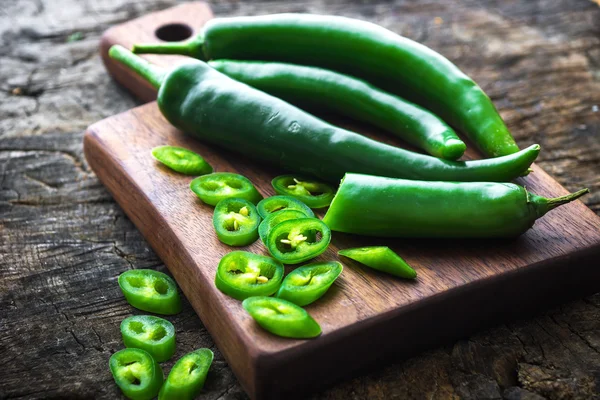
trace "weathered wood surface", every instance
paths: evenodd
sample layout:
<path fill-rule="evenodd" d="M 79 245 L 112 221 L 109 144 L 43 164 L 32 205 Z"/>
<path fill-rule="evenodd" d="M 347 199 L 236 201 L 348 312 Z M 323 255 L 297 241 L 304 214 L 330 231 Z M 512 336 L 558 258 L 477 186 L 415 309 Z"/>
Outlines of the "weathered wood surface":
<path fill-rule="evenodd" d="M 174 1 L 131 2 L 123 0 L 107 2 L 63 0 L 4 1 L 0 10 L 0 296 L 0 362 L 4 369 L 0 381 L 0 398 L 116 398 L 118 394 L 106 366 L 109 355 L 121 347 L 118 325 L 132 311 L 120 295 L 115 277 L 127 268 L 165 268 L 89 169 L 82 156 L 81 131 L 96 120 L 133 107 L 137 103 L 106 76 L 97 54 L 98 35 L 109 26 L 151 11 L 174 5 Z M 527 1 L 359 2 L 322 0 L 307 2 L 217 2 L 211 5 L 216 14 L 254 14 L 285 11 L 332 13 L 369 19 L 421 41 L 444 53 L 480 82 L 495 101 L 521 145 L 538 141 L 544 147 L 538 163 L 571 191 L 585 185 L 594 192 L 583 201 L 600 213 L 600 9 L 594 1 Z M 345 383 L 312 397 L 321 399 L 460 398 L 553 399 L 600 398 L 600 294 L 547 311 L 528 320 L 506 324 Z M 179 330 L 179 355 L 199 346 L 215 346 L 188 304 L 183 313 L 171 319 Z M 203 399 L 246 398 L 217 350 L 214 367 L 209 376 Z M 82 40 L 67 43 L 68 36 L 81 31 Z"/>

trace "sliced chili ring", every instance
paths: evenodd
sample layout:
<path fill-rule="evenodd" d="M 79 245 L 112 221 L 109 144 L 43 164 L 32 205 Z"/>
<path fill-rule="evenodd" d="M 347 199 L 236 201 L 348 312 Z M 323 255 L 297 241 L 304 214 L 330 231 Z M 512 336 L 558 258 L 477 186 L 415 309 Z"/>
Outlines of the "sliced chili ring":
<path fill-rule="evenodd" d="M 276 295 L 276 297 L 292 302 L 299 306 L 305 306 L 317 300 L 324 295 L 343 270 L 342 264 L 336 261 L 328 261 L 326 262 L 317 262 L 297 268 L 288 274 L 283 281 Z"/>
<path fill-rule="evenodd" d="M 218 172 L 201 176 L 192 180 L 190 184 L 190 189 L 205 203 L 214 206 L 220 201 L 227 198 L 240 198 L 245 199 L 255 204 L 261 200 L 262 196 L 257 190 L 250 180 L 239 174 L 223 172 Z"/>
<path fill-rule="evenodd" d="M 250 201 L 239 198 L 231 198 L 222 200 L 216 205 L 213 216 L 213 223 L 218 239 L 222 242 L 231 246 L 242 246 L 249 245 L 258 239 L 258 229 L 261 219 L 254 205 Z"/>
<path fill-rule="evenodd" d="M 220 291 L 238 300 L 242 300 L 252 296 L 267 296 L 271 295 L 277 291 L 283 278 L 284 268 L 280 262 L 269 257 L 264 256 L 243 251 L 233 251 L 222 258 L 218 266 L 215 278 L 215 284 Z"/>
<path fill-rule="evenodd" d="M 291 196 L 303 202 L 311 208 L 323 208 L 329 206 L 333 199 L 335 194 L 333 187 L 328 184 L 308 178 L 297 175 L 282 175 L 273 179 L 271 183 L 276 193 L 282 195 Z"/>
<path fill-rule="evenodd" d="M 213 169 L 211 165 L 206 162 L 202 156 L 190 150 L 184 148 L 173 146 L 160 146 L 152 149 L 152 154 L 155 159 L 171 169 L 177 172 L 188 175 L 203 175 L 212 173 Z"/>
<path fill-rule="evenodd" d="M 262 200 L 257 204 L 257 209 L 262 218 L 267 218 L 268 215 L 282 211 L 289 210 L 295 210 L 303 212 L 308 217 L 315 217 L 314 213 L 311 208 L 301 201 L 291 196 L 283 196 L 279 195 L 269 197 Z"/>
<path fill-rule="evenodd" d="M 179 313 L 182 307 L 180 298 L 177 290 L 177 286 L 172 278 L 165 274 L 157 271 L 146 269 L 127 270 L 119 276 L 118 281 L 120 287 L 126 299 L 130 305 L 141 310 L 159 314 L 164 314 L 169 315 Z"/>
<path fill-rule="evenodd" d="M 282 222 L 287 220 L 298 219 L 307 217 L 302 211 L 296 210 L 287 209 L 268 215 L 260 224 L 258 230 L 259 235 L 264 244 L 268 236 L 268 234 L 273 227 Z"/>
<path fill-rule="evenodd" d="M 405 261 L 387 246 L 371 246 L 366 247 L 346 249 L 338 251 L 338 254 L 347 257 L 371 268 L 391 274 L 402 278 L 413 279 L 417 277 L 416 271 Z"/>
<path fill-rule="evenodd" d="M 158 362 L 163 362 L 171 358 L 175 351 L 175 330 L 172 323 L 164 319 L 155 316 L 145 315 L 137 315 L 126 318 L 121 322 L 120 329 L 125 346 L 129 348 L 138 348 L 146 351 Z"/>
<path fill-rule="evenodd" d="M 304 218 L 284 221 L 272 228 L 267 237 L 266 246 L 271 255 L 277 260 L 285 264 L 297 264 L 313 258 L 324 252 L 327 248 L 331 239 L 331 232 L 327 225 L 317 218 Z"/>
<path fill-rule="evenodd" d="M 148 400 L 154 398 L 158 394 L 164 379 L 163 371 L 157 362 L 149 353 L 141 349 L 133 348 L 128 348 L 115 353 L 110 357 L 109 364 L 110 370 L 117 385 L 126 397 L 136 400 Z"/>
<path fill-rule="evenodd" d="M 258 296 L 248 298 L 242 302 L 242 306 L 262 328 L 278 336 L 293 338 L 312 338 L 320 335 L 321 329 L 319 325 L 305 310 L 293 303 L 282 299 L 271 297 Z"/>
<path fill-rule="evenodd" d="M 210 349 L 202 348 L 189 353 L 180 358 L 173 366 L 164 384 L 160 390 L 159 396 L 159 400 L 191 400 L 197 397 L 203 387 L 210 367 L 214 358 L 214 354 Z"/>

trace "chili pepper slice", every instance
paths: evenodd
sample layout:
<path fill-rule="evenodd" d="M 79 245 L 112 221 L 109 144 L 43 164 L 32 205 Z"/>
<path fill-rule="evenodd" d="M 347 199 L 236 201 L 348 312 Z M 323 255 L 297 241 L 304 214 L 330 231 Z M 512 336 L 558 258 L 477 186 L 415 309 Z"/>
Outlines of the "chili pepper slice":
<path fill-rule="evenodd" d="M 178 360 L 172 368 L 165 382 L 160 391 L 158 398 L 160 400 L 191 400 L 197 397 L 204 385 L 208 372 L 213 360 L 214 356 L 213 352 L 209 349 L 205 348 L 201 348 L 185 355 Z"/>
<path fill-rule="evenodd" d="M 173 170 L 180 173 L 188 175 L 203 175 L 213 173 L 213 167 L 205 161 L 199 154 L 187 149 L 179 147 L 166 145 L 153 148 L 152 150 L 152 154 L 155 159 Z"/>
<path fill-rule="evenodd" d="M 287 300 L 294 303 L 299 306 L 305 306 L 317 300 L 325 294 L 329 288 L 342 272 L 343 268 L 341 263 L 334 261 L 318 262 L 305 265 L 294 270 L 287 275 L 283 281 L 276 295 L 277 298 Z"/>
<path fill-rule="evenodd" d="M 126 299 L 130 305 L 141 310 L 161 314 L 171 315 L 179 313 L 182 307 L 176 284 L 168 275 L 157 271 L 146 269 L 127 270 L 118 277 L 118 283 Z"/>
<path fill-rule="evenodd" d="M 109 367 L 116 383 L 126 397 L 135 400 L 148 400 L 153 398 L 158 394 L 164 379 L 163 371 L 157 362 L 149 353 L 141 349 L 133 348 L 128 348 L 114 353 L 110 358 L 109 363 Z"/>
<path fill-rule="evenodd" d="M 371 268 L 391 274 L 402 278 L 413 279 L 417 277 L 416 271 L 405 261 L 387 246 L 373 246 L 366 247 L 346 249 L 338 251 L 338 254 L 356 261 Z"/>
<path fill-rule="evenodd" d="M 286 196 L 279 195 L 266 198 L 260 201 L 257 206 L 257 209 L 262 218 L 266 218 L 270 214 L 286 210 L 295 210 L 303 212 L 308 217 L 315 217 L 314 212 L 303 202 L 291 196 Z"/>
<path fill-rule="evenodd" d="M 218 266 L 215 278 L 215 284 L 218 289 L 224 293 L 238 300 L 243 300 L 252 296 L 267 296 L 271 295 L 277 291 L 283 278 L 284 268 L 280 262 L 269 257 L 264 256 L 243 251 L 233 251 L 222 258 Z"/>
<path fill-rule="evenodd" d="M 158 362 L 162 362 L 171 358 L 175 351 L 175 330 L 172 323 L 164 319 L 155 316 L 145 315 L 138 315 L 129 317 L 123 320 L 120 326 L 123 342 L 127 348 L 138 348 L 146 351 Z"/>
<path fill-rule="evenodd" d="M 235 173 L 219 172 L 201 176 L 191 181 L 190 188 L 204 203 L 214 206 L 220 201 L 227 198 L 242 198 L 256 204 L 262 199 L 262 195 L 259 193 L 250 180 L 243 176 Z"/>
<path fill-rule="evenodd" d="M 247 200 L 239 198 L 228 198 L 220 201 L 215 208 L 213 218 L 213 223 L 218 239 L 225 244 L 232 246 L 242 246 L 249 245 L 258 239 L 258 229 L 261 219 L 254 205 Z"/>
<path fill-rule="evenodd" d="M 271 183 L 277 194 L 291 196 L 301 201 L 311 208 L 323 208 L 328 206 L 331 202 L 334 196 L 334 190 L 330 185 L 297 175 L 282 175 L 273 179 Z"/>
<path fill-rule="evenodd" d="M 287 209 L 282 211 L 270 214 L 263 220 L 259 226 L 258 230 L 261 240 L 265 243 L 269 233 L 273 227 L 284 221 L 289 220 L 298 219 L 307 217 L 303 212 L 296 210 Z"/>
<path fill-rule="evenodd" d="M 272 228 L 267 237 L 266 244 L 268 250 L 273 257 L 285 264 L 297 264 L 313 258 L 324 252 L 327 248 L 331 239 L 331 232 L 328 226 L 320 220 L 316 218 L 302 218 L 293 220 L 283 221 Z"/>
<path fill-rule="evenodd" d="M 259 296 L 248 298 L 242 302 L 242 306 L 262 328 L 278 336 L 301 339 L 306 338 L 312 338 L 320 335 L 321 329 L 319 325 L 304 309 L 293 303 L 279 298 Z"/>

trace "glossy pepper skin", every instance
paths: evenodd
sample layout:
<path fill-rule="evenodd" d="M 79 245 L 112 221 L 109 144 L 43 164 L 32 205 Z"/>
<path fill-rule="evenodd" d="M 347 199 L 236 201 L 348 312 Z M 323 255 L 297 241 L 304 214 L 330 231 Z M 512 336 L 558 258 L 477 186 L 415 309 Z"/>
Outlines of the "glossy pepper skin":
<path fill-rule="evenodd" d="M 220 201 L 215 207 L 213 218 L 213 223 L 218 239 L 225 244 L 232 246 L 245 246 L 251 244 L 259 238 L 258 229 L 261 219 L 255 206 L 250 201 L 239 198 L 229 198 Z"/>
<path fill-rule="evenodd" d="M 417 277 L 416 271 L 405 261 L 387 246 L 371 246 L 367 247 L 345 249 L 338 251 L 338 254 L 356 261 L 368 267 L 394 275 L 402 278 L 413 279 Z"/>
<path fill-rule="evenodd" d="M 114 379 L 116 383 L 127 398 L 135 400 L 149 400 L 157 396 L 164 380 L 163 372 L 157 361 L 153 359 L 149 353 L 143 350 L 135 348 L 128 348 L 115 353 L 110 357 L 109 366 Z"/>
<path fill-rule="evenodd" d="M 214 353 L 209 349 L 203 348 L 194 351 L 185 355 L 177 361 L 171 370 L 159 393 L 158 400 L 191 400 L 197 397 L 203 387 L 210 367 L 214 357 Z"/>
<path fill-rule="evenodd" d="M 303 218 L 307 217 L 304 213 L 298 210 L 286 209 L 269 215 L 261 223 L 258 230 L 260 239 L 265 243 L 269 233 L 275 226 L 284 221 Z"/>
<path fill-rule="evenodd" d="M 292 210 L 300 211 L 308 217 L 315 217 L 314 212 L 303 202 L 293 197 L 289 196 L 278 195 L 266 198 L 260 201 L 257 206 L 257 209 L 262 218 L 265 219 L 270 215 L 281 211 Z"/>
<path fill-rule="evenodd" d="M 271 183 L 276 193 L 280 195 L 291 196 L 301 201 L 311 208 L 315 209 L 327 207 L 331 202 L 335 193 L 334 188 L 325 183 L 297 175 L 282 175 L 273 179 Z"/>
<path fill-rule="evenodd" d="M 276 61 L 324 67 L 364 79 L 386 90 L 397 94 L 434 112 L 451 125 L 466 133 L 485 155 L 495 157 L 518 152 L 518 147 L 491 100 L 478 85 L 450 61 L 430 48 L 369 22 L 335 16 L 300 14 L 274 14 L 262 16 L 222 18 L 212 19 L 205 25 L 201 34 L 188 42 L 141 45 L 134 46 L 134 51 L 141 53 L 185 54 L 202 60 L 225 59 Z"/>
<path fill-rule="evenodd" d="M 528 230 L 536 220 L 552 209 L 576 199 L 589 191 L 585 189 L 569 195 L 550 199 L 527 192 L 523 187 L 510 183 L 470 182 L 432 182 L 414 181 L 355 174 L 347 174 L 343 180 L 334 199 L 323 220 L 332 230 L 371 236 L 410 237 L 483 238 L 516 237 Z"/>
<path fill-rule="evenodd" d="M 283 221 L 271 228 L 267 235 L 265 244 L 272 257 L 284 264 L 298 264 L 316 257 L 324 252 L 327 248 L 331 239 L 331 232 L 328 226 L 317 218 L 302 218 Z"/>
<path fill-rule="evenodd" d="M 126 299 L 130 305 L 141 310 L 159 314 L 171 315 L 179 313 L 182 307 L 181 302 L 175 281 L 167 275 L 158 271 L 146 269 L 127 270 L 119 276 L 118 281 L 120 287 Z"/>
<path fill-rule="evenodd" d="M 190 189 L 205 203 L 209 205 L 216 206 L 220 201 L 230 198 L 239 198 L 244 199 L 256 204 L 262 199 L 262 195 L 257 190 L 250 180 L 243 176 L 235 173 L 221 172 L 217 172 L 197 177 L 190 182 Z"/>
<path fill-rule="evenodd" d="M 314 302 L 323 296 L 342 272 L 343 268 L 340 262 L 334 261 L 328 261 L 326 262 L 317 262 L 305 265 L 290 272 L 283 281 L 276 295 L 277 298 L 283 299 L 291 302 L 299 306 L 305 306 Z"/>
<path fill-rule="evenodd" d="M 211 165 L 206 162 L 202 156 L 190 150 L 179 147 L 166 145 L 153 148 L 152 150 L 152 154 L 155 159 L 174 171 L 188 175 L 203 175 L 212 173 L 213 169 Z"/>
<path fill-rule="evenodd" d="M 121 322 L 120 329 L 124 345 L 129 348 L 138 348 L 146 351 L 158 362 L 162 362 L 166 361 L 172 357 L 176 349 L 175 334 L 175 329 L 172 323 L 164 319 L 155 316 L 145 315 L 137 315 L 126 318 Z"/>
<path fill-rule="evenodd" d="M 110 56 L 124 63 L 159 88 L 158 103 L 160 110 L 170 123 L 202 140 L 242 153 L 261 162 L 267 162 L 301 174 L 313 175 L 327 181 L 338 182 L 348 171 L 384 176 L 401 177 L 409 179 L 464 181 L 508 181 L 521 175 L 535 159 L 539 152 L 539 145 L 534 145 L 518 153 L 499 158 L 460 162 L 444 160 L 390 146 L 329 124 L 281 100 L 236 81 L 209 67 L 206 63 L 194 61 L 177 67 L 167 74 L 121 47 L 113 46 L 109 52 Z M 238 121 L 242 115 L 244 121 Z"/>
<path fill-rule="evenodd" d="M 374 125 L 404 140 L 436 157 L 452 160 L 460 159 L 466 148 L 465 142 L 461 141 L 452 128 L 431 112 L 417 105 L 378 88 L 363 80 L 322 68 L 285 63 L 227 60 L 214 60 L 207 64 L 228 76 L 286 101 L 308 111 L 316 109 L 323 112 L 330 112 Z"/>

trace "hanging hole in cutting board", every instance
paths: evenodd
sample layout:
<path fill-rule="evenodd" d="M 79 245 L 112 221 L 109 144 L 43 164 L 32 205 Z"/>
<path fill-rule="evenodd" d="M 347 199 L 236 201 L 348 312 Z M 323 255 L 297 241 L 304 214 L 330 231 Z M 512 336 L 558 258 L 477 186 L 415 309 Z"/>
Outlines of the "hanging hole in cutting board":
<path fill-rule="evenodd" d="M 156 29 L 155 34 L 158 39 L 169 42 L 173 42 L 182 41 L 191 37 L 193 33 L 192 27 L 182 23 L 172 23 L 170 24 L 163 25 Z"/>

